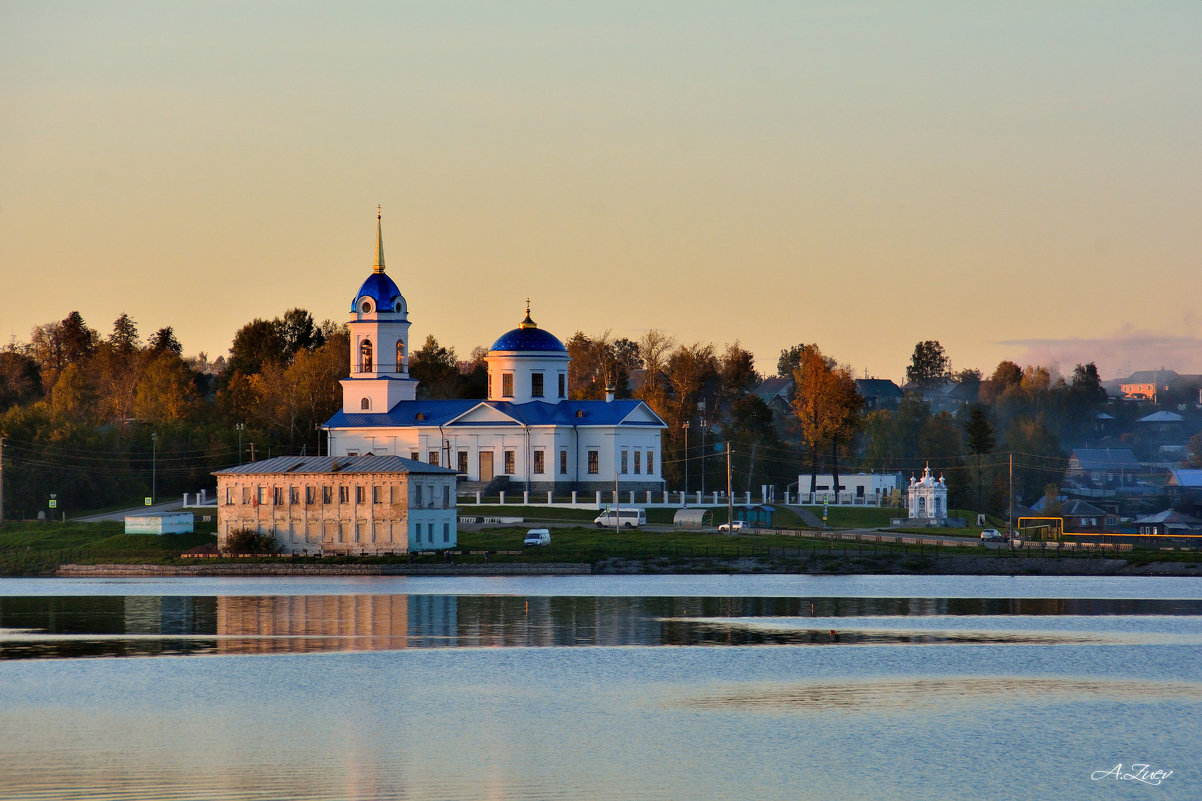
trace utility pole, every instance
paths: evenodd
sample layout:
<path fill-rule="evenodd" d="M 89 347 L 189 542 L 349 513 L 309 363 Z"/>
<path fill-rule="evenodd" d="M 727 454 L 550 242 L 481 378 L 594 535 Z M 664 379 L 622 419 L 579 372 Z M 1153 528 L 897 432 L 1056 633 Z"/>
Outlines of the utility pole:
<path fill-rule="evenodd" d="M 733 503 L 731 473 L 731 444 L 729 440 L 726 443 L 726 467 L 728 510 L 728 531 L 733 534 Z"/>
<path fill-rule="evenodd" d="M 3 467 L 3 447 L 4 441 L 3 437 L 0 437 L 0 525 L 4 522 L 3 489 L 3 480 L 4 476 Z"/>
<path fill-rule="evenodd" d="M 688 462 L 689 458 L 688 449 L 688 434 L 690 426 L 689 421 L 685 420 L 682 425 L 685 437 L 684 462 L 684 500 L 682 507 L 687 509 L 688 503 L 688 492 L 689 488 L 688 479 Z"/>
<path fill-rule="evenodd" d="M 155 502 L 157 491 L 157 432 L 152 432 L 152 494 L 151 499 L 153 504 Z"/>
<path fill-rule="evenodd" d="M 1009 518 L 1008 523 L 1010 531 L 1011 544 L 1015 533 L 1014 516 L 1013 472 L 1013 452 L 1010 452 L 1009 457 Z"/>

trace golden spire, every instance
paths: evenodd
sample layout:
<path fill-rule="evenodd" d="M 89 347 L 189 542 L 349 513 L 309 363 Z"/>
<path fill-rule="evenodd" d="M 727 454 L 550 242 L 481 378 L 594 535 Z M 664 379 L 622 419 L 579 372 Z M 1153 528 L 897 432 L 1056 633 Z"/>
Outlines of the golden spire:
<path fill-rule="evenodd" d="M 530 304 L 530 299 L 529 296 L 526 300 L 526 315 L 523 321 L 519 325 L 519 329 L 537 328 L 536 323 L 531 319 Z"/>
<path fill-rule="evenodd" d="M 382 222 L 381 224 L 382 213 L 381 206 L 378 204 L 377 225 L 377 237 L 375 257 L 375 261 L 373 271 L 377 273 L 381 273 L 385 271 L 384 255 L 382 239 Z"/>

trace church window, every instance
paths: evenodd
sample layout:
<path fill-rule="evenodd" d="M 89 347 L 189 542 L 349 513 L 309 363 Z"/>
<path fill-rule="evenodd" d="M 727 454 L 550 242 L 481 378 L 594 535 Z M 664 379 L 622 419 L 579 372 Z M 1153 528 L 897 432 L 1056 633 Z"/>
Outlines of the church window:
<path fill-rule="evenodd" d="M 407 372 L 407 367 L 405 351 L 405 343 L 399 339 L 396 344 L 396 370 L 403 373 Z"/>
<path fill-rule="evenodd" d="M 568 471 L 568 453 L 566 449 L 561 449 L 560 454 L 560 475 L 567 475 Z"/>
<path fill-rule="evenodd" d="M 419 461 L 419 453 L 416 451 L 411 451 L 410 454 L 410 459 L 414 461 Z"/>
<path fill-rule="evenodd" d="M 515 463 L 515 450 L 504 450 L 504 462 L 503 473 L 512 475 L 516 472 Z"/>
<path fill-rule="evenodd" d="M 649 475 L 654 473 L 653 460 L 653 451 L 649 449 L 646 453 L 646 471 Z"/>
<path fill-rule="evenodd" d="M 540 372 L 531 373 L 531 397 L 540 397 L 540 398 L 544 396 L 544 374 Z"/>
<path fill-rule="evenodd" d="M 361 302 L 361 311 L 364 313 L 370 313 L 373 307 L 371 301 L 366 299 Z"/>
<path fill-rule="evenodd" d="M 620 473 L 625 475 L 628 471 L 628 453 L 626 450 L 622 450 L 620 456 Z"/>
<path fill-rule="evenodd" d="M 561 400 L 566 397 L 566 374 L 562 372 L 558 374 L 558 396 Z"/>
<path fill-rule="evenodd" d="M 633 453 L 633 470 L 634 474 L 641 474 L 641 452 L 636 450 Z"/>
<path fill-rule="evenodd" d="M 370 410 L 370 400 L 366 397 L 361 399 L 361 410 Z"/>
<path fill-rule="evenodd" d="M 465 474 L 468 472 L 468 450 L 459 450 L 457 454 L 458 468 L 458 472 Z"/>
<path fill-rule="evenodd" d="M 429 450 L 428 453 L 428 462 L 430 465 L 437 466 L 439 465 L 439 451 L 435 450 Z"/>
<path fill-rule="evenodd" d="M 590 449 L 587 454 L 587 472 L 590 474 L 599 474 L 599 451 Z"/>
<path fill-rule="evenodd" d="M 545 455 L 543 450 L 536 450 L 533 455 L 533 472 L 536 474 L 543 474 L 545 471 Z"/>
<path fill-rule="evenodd" d="M 364 340 L 360 347 L 361 363 L 361 372 L 373 372 L 373 346 L 370 340 Z"/>
<path fill-rule="evenodd" d="M 502 373 L 502 397 L 514 397 L 514 377 L 512 373 Z"/>

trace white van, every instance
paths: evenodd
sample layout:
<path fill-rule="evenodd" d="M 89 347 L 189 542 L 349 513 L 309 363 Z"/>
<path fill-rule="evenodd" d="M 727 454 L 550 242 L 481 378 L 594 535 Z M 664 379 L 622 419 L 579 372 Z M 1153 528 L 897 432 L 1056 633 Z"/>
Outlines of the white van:
<path fill-rule="evenodd" d="M 539 529 L 530 529 L 527 533 L 523 545 L 526 546 L 541 546 L 550 545 L 551 537 L 549 530 L 545 528 Z"/>
<path fill-rule="evenodd" d="M 616 527 L 631 528 L 646 525 L 646 511 L 641 508 L 620 508 L 616 510 L 611 508 L 603 511 L 595 518 L 594 522 L 597 527 Z"/>

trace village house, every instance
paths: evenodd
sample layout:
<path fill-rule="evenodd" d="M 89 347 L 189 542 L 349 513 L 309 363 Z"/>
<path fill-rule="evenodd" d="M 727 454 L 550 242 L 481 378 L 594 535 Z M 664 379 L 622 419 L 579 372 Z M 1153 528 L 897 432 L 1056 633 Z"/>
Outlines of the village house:
<path fill-rule="evenodd" d="M 277 457 L 215 471 L 218 487 L 218 548 L 225 551 L 231 532 L 244 529 L 272 535 L 282 553 L 323 555 L 345 554 L 401 553 L 455 547 L 457 540 L 456 471 L 395 456 L 366 455 L 354 457 Z"/>

